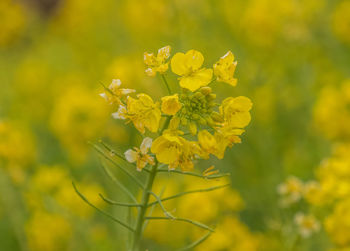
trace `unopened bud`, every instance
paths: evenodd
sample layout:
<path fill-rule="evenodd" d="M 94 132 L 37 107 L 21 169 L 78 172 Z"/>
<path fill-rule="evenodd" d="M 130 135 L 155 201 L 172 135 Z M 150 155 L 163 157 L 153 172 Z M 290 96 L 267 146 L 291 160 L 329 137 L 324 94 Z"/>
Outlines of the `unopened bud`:
<path fill-rule="evenodd" d="M 201 93 L 206 96 L 207 95 L 211 93 L 212 89 L 211 88 L 206 86 L 207 87 L 202 87 L 200 90 Z"/>
<path fill-rule="evenodd" d="M 188 122 L 187 118 L 183 117 L 181 119 L 181 125 L 186 126 Z"/>
<path fill-rule="evenodd" d="M 196 123 L 192 122 L 190 122 L 189 126 L 189 130 L 192 135 L 196 135 L 197 131 L 197 127 Z"/>
<path fill-rule="evenodd" d="M 223 122 L 223 118 L 222 117 L 219 113 L 214 111 L 214 112 L 211 113 L 211 118 L 216 122 Z"/>

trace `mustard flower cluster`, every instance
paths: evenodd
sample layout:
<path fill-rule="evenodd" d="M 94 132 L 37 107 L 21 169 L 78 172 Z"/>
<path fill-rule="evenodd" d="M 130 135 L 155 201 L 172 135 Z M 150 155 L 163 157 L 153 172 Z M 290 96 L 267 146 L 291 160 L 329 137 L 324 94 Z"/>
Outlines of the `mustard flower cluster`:
<path fill-rule="evenodd" d="M 154 137 L 146 138 L 140 148 L 131 149 L 125 152 L 125 156 L 128 161 L 137 163 L 137 170 L 141 171 L 147 164 L 154 165 L 155 159 L 151 156 L 155 155 L 156 160 L 172 169 L 180 168 L 184 170 L 192 170 L 194 165 L 193 161 L 200 158 L 208 159 L 211 154 L 222 160 L 227 148 L 241 142 L 240 137 L 251 120 L 250 111 L 252 107 L 252 103 L 249 98 L 241 96 L 237 97 L 228 97 L 219 103 L 215 94 L 210 86 L 214 81 L 226 83 L 232 86 L 236 86 L 237 80 L 234 76 L 237 63 L 231 51 L 228 52 L 215 63 L 212 68 L 203 67 L 204 57 L 199 51 L 190 50 L 185 53 L 179 52 L 171 57 L 171 46 L 166 46 L 158 50 L 157 54 L 144 52 L 145 73 L 153 78 L 157 73 L 161 75 L 170 92 L 170 87 L 165 77 L 170 65 L 172 72 L 177 75 L 181 89 L 181 93 L 171 93 L 167 96 L 162 97 L 160 101 L 156 101 L 146 93 L 137 93 L 131 89 L 121 89 L 121 80 L 117 79 L 100 95 L 109 103 L 118 106 L 117 111 L 112 114 L 113 118 L 124 120 L 128 123 L 132 123 L 137 130 L 143 135 L 149 134 Z M 159 133 L 156 137 L 151 133 Z"/>

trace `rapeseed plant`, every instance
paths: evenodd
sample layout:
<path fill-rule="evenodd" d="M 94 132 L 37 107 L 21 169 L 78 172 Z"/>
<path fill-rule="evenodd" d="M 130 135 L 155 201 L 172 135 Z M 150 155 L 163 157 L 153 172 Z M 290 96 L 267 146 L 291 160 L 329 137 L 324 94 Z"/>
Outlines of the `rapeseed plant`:
<path fill-rule="evenodd" d="M 201 240 L 190 245 L 196 246 L 206 239 L 214 229 L 204 223 L 188 218 L 173 216 L 164 206 L 162 196 L 155 193 L 152 188 L 158 173 L 163 172 L 173 172 L 184 175 L 190 175 L 206 179 L 212 179 L 226 176 L 226 174 L 219 174 L 212 166 L 201 174 L 193 171 L 196 162 L 200 159 L 208 159 L 211 154 L 222 160 L 227 148 L 241 142 L 240 137 L 251 120 L 250 111 L 253 105 L 249 98 L 241 96 L 237 97 L 227 97 L 219 104 L 216 95 L 209 85 L 215 82 L 223 82 L 235 87 L 237 80 L 234 75 L 237 64 L 232 53 L 228 52 L 214 64 L 214 69 L 203 67 L 204 57 L 199 51 L 191 50 L 185 53 L 178 52 L 171 58 L 171 46 L 166 46 L 158 50 L 157 55 L 150 53 L 144 53 L 145 72 L 147 76 L 154 77 L 159 73 L 168 91 L 168 96 L 163 96 L 160 101 L 155 100 L 146 93 L 134 93 L 137 91 L 130 89 L 121 89 L 121 79 L 113 80 L 109 87 L 104 87 L 104 91 L 101 95 L 111 106 L 116 107 L 116 111 L 112 114 L 112 118 L 124 120 L 133 125 L 143 138 L 140 147 L 132 147 L 123 154 L 111 148 L 101 140 L 102 147 L 95 144 L 92 145 L 108 160 L 112 161 L 131 177 L 142 190 L 142 197 L 140 202 L 134 199 L 135 204 L 115 202 L 103 197 L 105 201 L 115 205 L 138 208 L 137 216 L 133 225 L 108 215 L 133 233 L 131 250 L 140 250 L 143 236 L 143 231 L 148 221 L 163 220 L 186 222 L 208 231 Z M 124 164 L 115 162 L 111 157 L 117 156 L 121 161 L 132 163 L 137 170 L 148 176 L 145 183 L 139 180 Z M 178 80 L 181 90 L 178 94 L 171 91 L 174 87 L 167 79 L 170 63 L 172 72 L 179 76 Z M 159 205 L 165 216 L 153 216 L 149 210 L 151 197 L 155 197 L 155 204 Z M 92 206 L 97 208 L 83 196 L 73 184 L 80 197 Z M 124 190 L 133 199 L 132 193 L 123 185 Z M 211 187 L 208 191 L 222 188 L 226 186 Z M 180 197 L 184 194 L 177 194 L 173 198 Z"/>

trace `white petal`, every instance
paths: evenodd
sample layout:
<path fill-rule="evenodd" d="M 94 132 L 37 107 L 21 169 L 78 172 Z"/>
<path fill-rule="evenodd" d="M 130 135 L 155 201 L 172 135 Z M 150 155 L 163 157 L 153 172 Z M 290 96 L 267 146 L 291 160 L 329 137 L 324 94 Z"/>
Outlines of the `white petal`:
<path fill-rule="evenodd" d="M 120 105 L 118 111 L 114 113 L 112 113 L 112 117 L 116 119 L 124 119 L 122 120 L 126 119 L 125 115 L 127 112 L 126 107 L 122 105 Z"/>
<path fill-rule="evenodd" d="M 113 79 L 111 84 L 113 85 L 117 85 L 115 86 L 120 87 L 121 83 L 121 80 L 119 79 Z"/>
<path fill-rule="evenodd" d="M 107 101 L 108 101 L 108 97 L 107 97 L 106 93 L 100 93 L 99 96 L 100 96 L 106 100 Z"/>
<path fill-rule="evenodd" d="M 147 137 L 145 138 L 144 138 L 141 144 L 140 149 L 142 154 L 147 154 L 148 150 L 151 148 L 152 144 L 152 138 L 148 137 Z"/>
<path fill-rule="evenodd" d="M 125 95 L 136 92 L 136 90 L 132 89 L 120 89 L 123 96 L 124 95 Z"/>
<path fill-rule="evenodd" d="M 138 156 L 137 152 L 134 151 L 130 149 L 128 150 L 124 153 L 124 154 L 127 161 L 131 163 L 136 162 Z"/>

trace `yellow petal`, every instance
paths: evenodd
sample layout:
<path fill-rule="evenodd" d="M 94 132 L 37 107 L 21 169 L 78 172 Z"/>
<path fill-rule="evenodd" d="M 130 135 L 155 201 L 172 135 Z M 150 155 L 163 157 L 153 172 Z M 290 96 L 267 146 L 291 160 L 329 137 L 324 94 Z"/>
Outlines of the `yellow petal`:
<path fill-rule="evenodd" d="M 186 64 L 185 65 L 186 59 L 185 54 L 183 53 L 177 53 L 172 57 L 171 62 L 171 68 L 174 73 L 181 76 L 184 75 L 188 74 L 189 70 Z"/>
<path fill-rule="evenodd" d="M 204 61 L 204 57 L 203 56 L 199 51 L 193 50 L 189 50 L 185 55 L 185 61 L 186 67 L 192 69 L 190 70 L 195 71 L 199 69 L 202 65 Z"/>

